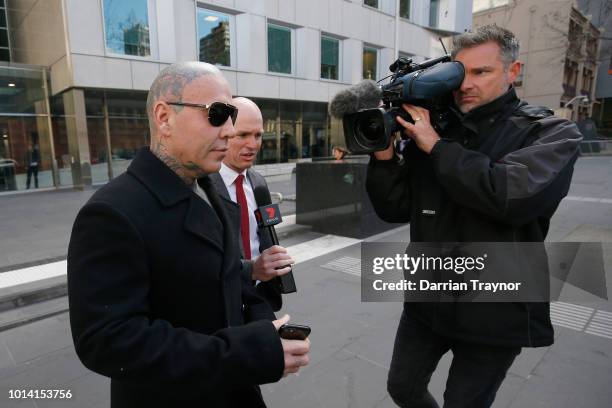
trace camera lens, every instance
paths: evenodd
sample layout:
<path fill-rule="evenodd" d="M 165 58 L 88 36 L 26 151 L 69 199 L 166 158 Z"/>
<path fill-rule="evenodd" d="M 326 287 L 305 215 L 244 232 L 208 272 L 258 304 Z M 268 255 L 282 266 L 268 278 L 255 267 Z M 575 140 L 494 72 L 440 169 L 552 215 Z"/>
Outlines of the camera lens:
<path fill-rule="evenodd" d="M 363 115 L 363 116 L 359 118 L 357 125 L 357 130 L 359 134 L 364 139 L 370 142 L 375 142 L 379 140 L 384 134 L 384 125 L 382 121 L 382 116 L 374 114 Z"/>
<path fill-rule="evenodd" d="M 354 153 L 368 153 L 383 150 L 389 145 L 390 136 L 388 127 L 393 124 L 393 118 L 382 108 L 367 109 L 343 116 L 343 125 L 347 147 Z"/>

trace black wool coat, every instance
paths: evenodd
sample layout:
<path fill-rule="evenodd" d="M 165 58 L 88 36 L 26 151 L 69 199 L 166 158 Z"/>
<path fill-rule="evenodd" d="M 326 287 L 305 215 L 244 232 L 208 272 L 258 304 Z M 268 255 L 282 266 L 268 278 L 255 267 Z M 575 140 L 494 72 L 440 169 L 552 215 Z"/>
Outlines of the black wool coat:
<path fill-rule="evenodd" d="M 207 193 L 215 211 L 147 148 L 142 148 L 126 172 L 98 190 L 80 211 L 73 227 L 68 254 L 68 283 L 71 329 L 77 355 L 88 368 L 111 379 L 111 407 L 158 407 L 181 406 L 216 407 L 265 407 L 257 385 L 280 380 L 284 367 L 283 351 L 279 337 L 271 321 L 275 317 L 270 307 L 243 278 L 238 241 L 238 209 L 235 204 L 217 196 L 207 177 L 199 181 Z"/>

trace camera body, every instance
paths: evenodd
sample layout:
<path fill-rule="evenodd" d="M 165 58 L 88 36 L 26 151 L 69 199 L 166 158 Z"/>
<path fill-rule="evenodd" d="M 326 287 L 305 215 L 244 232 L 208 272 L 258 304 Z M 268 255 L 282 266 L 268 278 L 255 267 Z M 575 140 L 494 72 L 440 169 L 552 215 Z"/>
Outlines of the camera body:
<path fill-rule="evenodd" d="M 386 85 L 381 86 L 382 96 L 382 106 L 372 109 L 365 109 L 342 116 L 346 146 L 352 153 L 361 154 L 384 150 L 389 146 L 391 138 L 394 133 L 403 129 L 396 120 L 397 115 L 414 124 L 412 117 L 400 106 L 404 103 L 421 106 L 429 110 L 432 124 L 438 132 L 444 131 L 449 122 L 451 113 L 450 108 L 452 101 L 452 92 L 460 87 L 464 77 L 464 67 L 460 62 L 452 61 L 448 55 L 439 58 L 428 60 L 420 64 L 413 63 L 411 59 L 401 57 L 388 68 L 393 72 L 390 82 Z"/>

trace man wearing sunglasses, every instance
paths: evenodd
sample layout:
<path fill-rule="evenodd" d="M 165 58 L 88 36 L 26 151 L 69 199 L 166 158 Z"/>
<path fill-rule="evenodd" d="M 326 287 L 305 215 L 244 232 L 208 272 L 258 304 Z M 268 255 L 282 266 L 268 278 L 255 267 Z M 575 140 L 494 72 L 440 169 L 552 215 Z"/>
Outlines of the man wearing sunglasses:
<path fill-rule="evenodd" d="M 308 363 L 309 342 L 280 339 L 277 330 L 289 317 L 276 320 L 270 306 L 243 277 L 238 240 L 239 210 L 236 204 L 217 195 L 208 175 L 217 172 L 228 149 L 228 140 L 234 136 L 237 110 L 231 103 L 230 87 L 217 68 L 204 62 L 174 64 L 161 71 L 151 86 L 147 102 L 152 146 L 140 150 L 126 172 L 98 190 L 81 210 L 74 224 L 68 255 L 68 278 L 71 328 L 76 352 L 83 363 L 93 371 L 111 378 L 111 407 L 157 407 L 180 406 L 220 407 L 265 407 L 258 385 L 276 381 Z"/>
<path fill-rule="evenodd" d="M 257 208 L 271 202 L 268 186 L 263 176 L 251 168 L 262 145 L 263 125 L 263 118 L 260 110 L 254 102 L 244 97 L 233 98 L 232 103 L 240 110 L 235 124 L 236 136 L 228 141 L 228 152 L 221 165 L 220 173 L 211 174 L 211 179 L 217 190 L 222 196 L 239 204 L 241 213 L 241 239 L 244 270 L 254 282 L 258 293 L 268 301 L 274 311 L 278 311 L 282 306 L 282 298 L 279 286 L 271 279 L 288 273 L 291 269 L 288 265 L 295 263 L 285 248 L 273 244 L 268 234 L 260 234 L 254 212 Z M 254 192 L 257 188 L 267 193 L 268 199 L 266 203 L 258 202 Z"/>

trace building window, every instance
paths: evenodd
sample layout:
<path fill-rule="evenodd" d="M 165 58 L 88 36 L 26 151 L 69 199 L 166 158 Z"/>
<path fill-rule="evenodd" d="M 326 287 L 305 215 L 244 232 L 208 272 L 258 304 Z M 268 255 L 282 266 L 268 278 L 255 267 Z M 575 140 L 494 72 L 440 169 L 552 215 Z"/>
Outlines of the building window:
<path fill-rule="evenodd" d="M 564 91 L 563 95 L 569 98 L 574 97 L 577 92 L 578 66 L 577 62 L 566 60 L 564 70 L 563 87 Z"/>
<path fill-rule="evenodd" d="M 84 93 L 92 179 L 93 184 L 108 181 L 108 174 L 109 160 L 114 178 L 125 171 L 140 148 L 150 144 L 149 128 L 146 107 L 147 92 L 138 91 L 92 90 L 85 90 Z M 110 144 L 110 153 L 107 147 L 105 119 L 108 119 L 108 136 Z"/>
<path fill-rule="evenodd" d="M 378 50 L 372 47 L 364 46 L 363 51 L 363 78 L 366 79 L 376 80 L 377 74 L 377 58 Z"/>
<path fill-rule="evenodd" d="M 597 52 L 599 45 L 599 37 L 596 32 L 590 31 L 586 36 L 585 40 L 587 56 L 587 62 L 594 64 L 597 62 Z"/>
<path fill-rule="evenodd" d="M 268 71 L 272 72 L 290 74 L 292 73 L 292 29 L 274 24 L 268 24 Z"/>
<path fill-rule="evenodd" d="M 48 123 L 48 113 L 44 107 L 44 101 L 48 98 L 44 86 L 42 68 L 22 68 L 0 65 L 0 129 L 0 192 L 30 188 L 52 187 L 53 183 L 53 158 L 51 154 Z"/>
<path fill-rule="evenodd" d="M 438 21 L 439 9 L 440 3 L 439 5 L 439 0 L 431 0 L 430 5 L 429 26 L 434 28 L 438 27 Z"/>
<path fill-rule="evenodd" d="M 411 1 L 409 0 L 400 0 L 399 9 L 399 16 L 406 19 L 410 19 L 410 11 Z"/>
<path fill-rule="evenodd" d="M 379 4 L 378 0 L 364 0 L 364 5 L 378 9 L 379 5 Z"/>
<path fill-rule="evenodd" d="M 503 6 L 508 4 L 508 0 L 474 0 L 473 3 L 473 12 L 476 12 L 485 10 L 497 7 Z"/>
<path fill-rule="evenodd" d="M 198 8 L 197 15 L 198 42 L 199 46 L 199 60 L 204 62 L 226 66 L 231 66 L 231 58 L 230 54 L 231 44 L 231 34 L 230 30 L 233 23 L 231 15 L 209 10 L 202 8 Z"/>
<path fill-rule="evenodd" d="M 0 0 L 0 61 L 10 61 L 9 40 L 9 36 L 7 18 L 5 4 L 4 0 Z"/>
<path fill-rule="evenodd" d="M 591 95 L 592 91 L 593 79 L 593 72 L 585 67 L 583 68 L 582 83 L 582 88 L 580 93 L 584 95 Z"/>
<path fill-rule="evenodd" d="M 118 54 L 146 57 L 151 55 L 150 50 L 148 6 L 148 0 L 104 0 L 104 17 L 106 40 L 106 47 L 108 52 Z"/>
<path fill-rule="evenodd" d="M 257 158 L 257 164 L 262 164 L 282 162 L 303 158 L 314 157 L 325 157 L 330 155 L 330 137 L 329 120 L 326 103 L 272 99 L 251 98 L 261 109 L 264 125 L 264 132 L 262 136 L 262 147 Z M 338 140 L 345 140 L 340 126 L 337 136 Z"/>
<path fill-rule="evenodd" d="M 321 36 L 321 78 L 326 79 L 339 80 L 339 65 L 340 41 L 335 38 L 325 36 Z"/>

